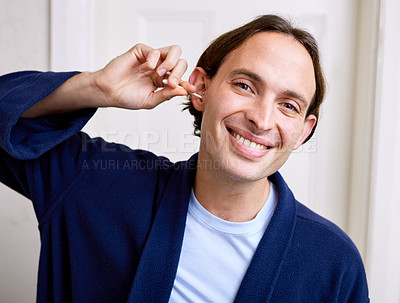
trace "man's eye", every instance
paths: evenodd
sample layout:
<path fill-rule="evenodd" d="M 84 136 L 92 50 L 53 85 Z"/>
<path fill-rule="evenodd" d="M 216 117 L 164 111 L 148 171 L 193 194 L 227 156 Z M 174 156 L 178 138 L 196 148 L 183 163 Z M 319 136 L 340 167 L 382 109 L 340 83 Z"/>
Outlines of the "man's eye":
<path fill-rule="evenodd" d="M 298 111 L 296 107 L 290 103 L 284 103 L 283 106 L 288 109 L 291 110 L 298 112 L 296 111 Z"/>
<path fill-rule="evenodd" d="M 242 89 L 246 91 L 250 89 L 250 86 L 245 83 L 241 82 L 237 82 L 239 83 L 235 83 L 235 85 Z"/>

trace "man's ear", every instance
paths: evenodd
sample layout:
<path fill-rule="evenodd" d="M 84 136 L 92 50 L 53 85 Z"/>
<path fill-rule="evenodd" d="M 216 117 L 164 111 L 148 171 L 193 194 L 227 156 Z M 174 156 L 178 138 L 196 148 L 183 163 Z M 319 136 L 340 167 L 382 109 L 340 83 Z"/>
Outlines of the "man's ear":
<path fill-rule="evenodd" d="M 200 67 L 196 67 L 191 74 L 189 78 L 189 83 L 195 85 L 197 89 L 196 90 L 199 94 L 203 96 L 206 89 L 208 85 L 208 78 L 207 74 L 204 69 Z M 204 97 L 203 99 L 198 97 L 194 95 L 191 95 L 191 99 L 194 106 L 198 111 L 203 111 L 204 109 Z"/>
<path fill-rule="evenodd" d="M 310 114 L 305 119 L 303 126 L 302 132 L 295 145 L 294 150 L 295 150 L 301 146 L 308 136 L 309 136 L 317 121 L 316 115 Z"/>

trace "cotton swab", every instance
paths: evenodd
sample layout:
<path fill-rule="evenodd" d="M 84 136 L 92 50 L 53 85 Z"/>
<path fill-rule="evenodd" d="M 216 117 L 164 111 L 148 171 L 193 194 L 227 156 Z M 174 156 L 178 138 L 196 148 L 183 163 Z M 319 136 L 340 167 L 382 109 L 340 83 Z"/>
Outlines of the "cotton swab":
<path fill-rule="evenodd" d="M 202 99 L 202 96 L 196 93 L 193 93 L 189 92 L 189 94 L 196 96 Z M 163 79 L 162 82 L 163 84 L 168 85 L 168 81 L 167 79 Z M 176 86 L 182 88 L 183 88 L 182 86 L 178 85 Z"/>

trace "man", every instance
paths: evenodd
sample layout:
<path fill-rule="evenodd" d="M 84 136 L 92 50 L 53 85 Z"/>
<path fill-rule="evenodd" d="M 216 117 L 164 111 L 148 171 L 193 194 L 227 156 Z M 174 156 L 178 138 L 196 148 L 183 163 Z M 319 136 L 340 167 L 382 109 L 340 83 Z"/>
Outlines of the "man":
<path fill-rule="evenodd" d="M 294 28 L 286 21 L 274 15 L 266 15 L 217 38 L 202 55 L 188 82 L 180 80 L 187 67 L 177 46 L 155 49 L 140 43 L 96 73 L 42 73 L 26 72 L 2 76 L 0 86 L 2 122 L 1 181 L 33 200 L 42 241 L 37 294 L 39 302 L 305 302 L 369 302 L 364 268 L 357 250 L 349 238 L 337 227 L 297 202 L 277 170 L 284 164 L 290 153 L 311 136 L 317 123 L 319 108 L 324 96 L 324 82 L 315 41 L 307 32 Z M 116 107 L 132 109 L 152 108 L 173 96 L 191 94 L 188 108 L 195 117 L 196 134 L 201 134 L 199 153 L 187 161 L 174 164 L 145 151 L 132 151 L 123 146 L 89 138 L 79 131 L 98 107 Z M 95 163 L 110 160 L 132 163 L 129 169 L 96 169 Z"/>

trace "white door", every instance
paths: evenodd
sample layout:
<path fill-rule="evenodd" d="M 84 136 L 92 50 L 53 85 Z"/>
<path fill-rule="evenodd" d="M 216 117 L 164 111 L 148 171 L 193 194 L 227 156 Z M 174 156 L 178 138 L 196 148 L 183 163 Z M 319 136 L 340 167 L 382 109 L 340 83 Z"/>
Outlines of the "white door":
<path fill-rule="evenodd" d="M 323 63 L 328 81 L 328 91 L 317 132 L 311 140 L 292 155 L 281 171 L 299 200 L 346 229 L 346 221 L 349 186 L 349 172 L 351 152 L 353 85 L 358 0 L 309 0 L 297 1 L 293 0 L 223 1 L 208 0 L 198 1 L 159 0 L 147 1 L 117 0 L 75 0 L 66 5 L 54 0 L 53 11 L 58 9 L 68 16 L 68 7 L 72 11 L 63 29 L 67 31 L 66 35 L 57 35 L 57 23 L 52 36 L 52 69 L 99 69 L 111 59 L 127 50 L 135 44 L 141 42 L 157 47 L 174 44 L 181 45 L 184 57 L 188 60 L 189 68 L 186 79 L 194 67 L 200 54 L 212 40 L 220 34 L 246 22 L 261 14 L 276 13 L 289 18 L 296 24 L 311 31 L 319 42 Z M 135 148 L 144 148 L 166 156 L 175 161 L 187 158 L 197 150 L 199 140 L 192 135 L 192 118 L 188 112 L 181 113 L 183 98 L 176 98 L 150 111 L 131 111 L 110 109 L 100 110 L 84 130 L 93 135 L 100 135 L 111 141 L 117 141 Z"/>

